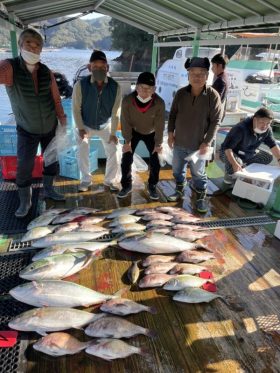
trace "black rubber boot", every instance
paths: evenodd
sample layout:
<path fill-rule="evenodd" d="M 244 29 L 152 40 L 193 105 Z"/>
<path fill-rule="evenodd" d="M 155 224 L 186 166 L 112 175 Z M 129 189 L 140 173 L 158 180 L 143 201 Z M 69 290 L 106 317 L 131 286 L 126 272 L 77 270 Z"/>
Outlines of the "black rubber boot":
<path fill-rule="evenodd" d="M 170 202 L 175 202 L 181 199 L 184 193 L 184 189 L 185 185 L 184 183 L 176 183 L 175 193 L 167 197 L 167 200 Z"/>
<path fill-rule="evenodd" d="M 197 195 L 196 206 L 197 211 L 201 213 L 206 213 L 208 210 L 208 205 L 206 199 L 206 194 L 207 194 L 206 190 L 202 190 L 204 191 L 197 191 Z"/>
<path fill-rule="evenodd" d="M 44 175 L 43 178 L 44 196 L 44 198 L 49 198 L 53 200 L 60 201 L 64 201 L 65 199 L 63 195 L 55 191 L 53 186 L 54 176 L 48 175 Z"/>
<path fill-rule="evenodd" d="M 32 204 L 31 201 L 32 194 L 32 190 L 31 186 L 27 186 L 29 187 L 19 187 L 18 190 L 19 197 L 20 201 L 20 205 L 18 209 L 16 210 L 15 215 L 16 217 L 21 218 L 25 217 L 28 213 L 30 209 Z"/>

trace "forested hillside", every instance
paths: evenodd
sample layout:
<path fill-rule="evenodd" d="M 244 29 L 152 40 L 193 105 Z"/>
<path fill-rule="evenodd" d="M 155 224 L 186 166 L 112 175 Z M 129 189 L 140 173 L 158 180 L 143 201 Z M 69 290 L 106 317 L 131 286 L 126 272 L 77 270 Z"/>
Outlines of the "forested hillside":
<path fill-rule="evenodd" d="M 56 26 L 46 29 L 46 41 L 45 46 L 59 48 L 63 47 L 70 48 L 86 49 L 87 48 L 92 49 L 96 48 L 109 50 L 111 47 L 111 33 L 109 25 L 110 17 L 103 16 L 97 19 L 85 20 L 78 19 Z M 1 28 L 0 31 L 0 47 L 10 47 L 10 39 L 9 32 Z M 67 18 L 57 18 L 59 19 L 54 19 L 41 23 L 48 26 L 53 25 L 66 19 Z M 39 31 L 43 34 L 42 30 Z"/>

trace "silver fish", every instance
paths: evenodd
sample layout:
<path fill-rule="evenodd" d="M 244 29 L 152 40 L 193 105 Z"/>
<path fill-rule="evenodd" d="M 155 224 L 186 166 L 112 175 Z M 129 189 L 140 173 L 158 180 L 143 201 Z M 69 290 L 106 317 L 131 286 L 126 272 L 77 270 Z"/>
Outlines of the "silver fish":
<path fill-rule="evenodd" d="M 159 220 L 167 220 L 167 221 L 172 219 L 173 217 L 170 215 L 162 213 L 156 212 L 153 214 L 144 215 L 142 218 L 142 220 L 146 221 Z"/>
<path fill-rule="evenodd" d="M 172 222 L 176 224 L 185 224 L 197 222 L 199 222 L 203 219 L 193 216 L 189 215 L 191 216 L 184 217 L 186 216 L 177 216 L 173 217 Z"/>
<path fill-rule="evenodd" d="M 188 242 L 192 242 L 210 235 L 210 233 L 204 232 L 199 232 L 193 231 L 186 229 L 175 229 L 177 230 L 172 230 L 174 231 L 170 233 L 172 236 L 186 240 Z"/>
<path fill-rule="evenodd" d="M 157 227 L 170 227 L 174 225 L 175 224 L 171 222 L 166 220 L 159 220 L 155 219 L 157 220 L 153 220 L 148 223 L 147 223 L 146 227 L 148 228 Z"/>
<path fill-rule="evenodd" d="M 215 257 L 216 256 L 212 253 L 204 251 L 185 251 L 183 252 L 177 256 L 175 260 L 178 262 L 197 263 L 199 263 L 210 259 L 214 259 Z"/>
<path fill-rule="evenodd" d="M 147 336 L 153 336 L 154 333 L 147 329 L 132 323 L 122 318 L 111 316 L 106 317 L 98 320 L 92 323 L 86 327 L 85 332 L 86 335 L 99 338 L 128 338 L 132 337 L 136 335 L 143 334 Z"/>
<path fill-rule="evenodd" d="M 101 311 L 121 316 L 126 316 L 126 315 L 138 313 L 144 311 L 154 314 L 156 314 L 157 313 L 155 307 L 149 307 L 131 300 L 129 299 L 119 298 L 117 299 L 112 299 L 102 304 L 100 308 Z"/>
<path fill-rule="evenodd" d="M 147 355 L 146 349 L 138 347 L 133 346 L 121 340 L 115 339 L 111 339 L 105 338 L 107 339 L 100 339 L 94 342 L 92 342 L 90 346 L 86 348 L 86 353 L 90 354 L 109 361 L 120 358 L 125 358 L 133 354 L 139 354 L 144 356 Z"/>
<path fill-rule="evenodd" d="M 35 240 L 46 236 L 54 231 L 55 227 L 49 226 L 43 226 L 41 227 L 36 227 L 27 231 L 21 239 L 21 242 L 25 242 Z"/>
<path fill-rule="evenodd" d="M 67 223 L 60 225 L 53 226 L 54 228 L 54 233 L 70 232 L 73 231 L 79 227 L 79 223 L 77 222 L 69 222 L 71 223 Z"/>
<path fill-rule="evenodd" d="M 190 263 L 178 263 L 168 272 L 171 274 L 197 274 L 207 269 L 206 268 L 206 267 Z"/>
<path fill-rule="evenodd" d="M 30 222 L 27 227 L 27 230 L 30 230 L 34 228 L 39 227 L 47 226 L 55 219 L 57 215 L 48 214 L 44 214 L 39 216 Z"/>
<path fill-rule="evenodd" d="M 53 234 L 48 235 L 48 236 L 38 240 L 33 243 L 33 247 L 39 248 L 43 248 L 53 246 L 53 245 L 66 243 L 83 242 L 93 240 L 104 235 L 105 234 L 109 233 L 109 231 L 103 230 L 98 232 L 78 231 Z"/>
<path fill-rule="evenodd" d="M 70 213 L 63 214 L 59 216 L 56 217 L 52 222 L 52 224 L 63 224 L 69 222 L 71 222 L 76 219 L 82 216 L 83 216 L 83 214 L 79 212 L 68 212 Z"/>
<path fill-rule="evenodd" d="M 167 206 L 158 206 L 160 207 L 156 207 L 156 210 L 163 213 L 170 213 L 172 215 L 173 213 L 180 212 L 185 212 L 185 210 L 181 208 L 177 207 Z"/>
<path fill-rule="evenodd" d="M 100 256 L 100 252 L 95 251 L 94 253 L 88 252 L 81 252 L 58 255 L 35 261 L 28 265 L 27 267 L 20 271 L 19 276 L 24 279 L 29 280 L 57 279 L 61 279 L 72 275 L 78 272 L 83 269 L 99 256 Z"/>
<path fill-rule="evenodd" d="M 140 289 L 141 288 L 160 287 L 164 285 L 168 280 L 172 279 L 172 278 L 177 275 L 163 274 L 149 274 L 151 275 L 147 275 L 140 280 L 139 285 Z"/>
<path fill-rule="evenodd" d="M 84 215 L 91 214 L 95 213 L 99 211 L 99 209 L 88 207 L 75 207 L 77 208 L 73 208 L 70 212 L 70 213 Z"/>
<path fill-rule="evenodd" d="M 108 215 L 107 216 L 108 219 L 112 219 L 117 218 L 120 216 L 125 215 L 131 215 L 135 213 L 136 209 L 128 208 L 120 208 L 122 209 L 117 209 L 113 211 Z"/>
<path fill-rule="evenodd" d="M 123 215 L 116 218 L 111 222 L 109 223 L 109 227 L 115 227 L 120 225 L 127 224 L 136 223 L 139 219 L 140 221 L 140 217 L 135 216 L 131 215 Z"/>
<path fill-rule="evenodd" d="M 187 242 L 178 238 L 173 237 L 166 235 L 158 233 L 148 232 L 147 234 L 140 236 L 126 238 L 122 240 L 118 243 L 121 248 L 132 251 L 150 254 L 167 254 L 185 251 L 186 250 L 193 250 L 196 248 L 205 247 L 202 245 Z"/>
<path fill-rule="evenodd" d="M 184 274 L 186 275 L 179 275 L 176 277 L 169 280 L 164 284 L 163 288 L 166 290 L 174 291 L 178 291 L 188 287 L 199 287 L 203 285 L 209 281 L 208 279 L 204 279 L 199 277 L 188 274 Z"/>
<path fill-rule="evenodd" d="M 209 292 L 199 288 L 186 288 L 178 292 L 173 296 L 173 300 L 186 303 L 196 303 L 209 302 L 217 298 L 222 298 L 221 296 L 212 292 Z"/>
<path fill-rule="evenodd" d="M 138 266 L 137 261 L 136 261 L 132 263 L 132 264 L 129 268 L 127 272 L 127 276 L 130 282 L 130 284 L 135 284 L 137 281 L 139 277 L 140 273 L 139 267 Z"/>
<path fill-rule="evenodd" d="M 157 212 L 156 209 L 152 208 L 148 208 L 146 209 L 140 209 L 135 212 L 136 215 L 138 216 L 142 216 L 150 214 L 153 214 Z"/>
<path fill-rule="evenodd" d="M 105 220 L 105 216 L 84 216 L 83 218 L 79 219 L 79 221 L 80 225 L 95 224 L 97 224 Z"/>
<path fill-rule="evenodd" d="M 183 224 L 177 223 L 179 224 L 175 224 L 172 228 L 173 230 L 178 229 L 178 230 L 185 229 L 192 231 L 196 231 L 205 230 L 205 227 L 201 226 L 194 224 L 196 225 L 188 224 Z"/>
<path fill-rule="evenodd" d="M 43 337 L 33 344 L 33 348 L 36 350 L 51 356 L 57 356 L 72 355 L 77 353 L 89 347 L 92 342 L 91 341 L 85 342 L 80 342 L 79 340 L 67 333 L 61 332 L 56 332 L 47 335 Z"/>
<path fill-rule="evenodd" d="M 87 307 L 105 302 L 106 301 L 119 298 L 123 292 L 123 289 L 113 295 L 100 293 L 91 289 L 69 281 L 55 280 L 45 280 L 41 281 L 34 281 L 22 284 L 10 290 L 10 294 L 16 299 L 24 303 L 26 303 L 36 307 L 78 307 L 82 306 Z"/>
<path fill-rule="evenodd" d="M 56 216 L 58 215 L 66 212 L 70 210 L 69 209 L 63 208 L 50 208 L 52 209 L 48 209 L 42 212 L 41 215 L 41 216 L 45 215 L 44 216 L 50 215 L 48 216 L 52 215 Z"/>
<path fill-rule="evenodd" d="M 158 255 L 151 255 L 149 256 L 143 260 L 142 261 L 142 265 L 143 267 L 147 267 L 153 264 L 158 263 L 166 263 L 174 261 L 176 256 Z M 176 264 L 175 262 L 174 265 Z"/>
<path fill-rule="evenodd" d="M 41 259 L 45 259 L 45 258 L 66 253 L 74 253 L 78 251 L 83 251 L 85 250 L 93 252 L 100 250 L 102 251 L 111 245 L 114 245 L 118 242 L 115 240 L 113 240 L 109 242 L 78 242 L 73 244 L 69 243 L 61 244 L 62 245 L 57 245 L 41 250 L 32 257 L 32 261 L 35 261 Z"/>
<path fill-rule="evenodd" d="M 171 274 L 169 271 L 175 266 L 175 263 L 173 262 L 168 262 L 166 263 L 156 263 L 152 264 L 146 268 L 144 272 L 146 274 L 144 275 L 155 274 L 160 274 L 169 272 Z"/>
<path fill-rule="evenodd" d="M 160 226 L 155 226 L 157 227 L 150 228 L 146 231 L 149 232 L 151 232 L 165 234 L 169 234 L 171 230 L 171 228 Z"/>
<path fill-rule="evenodd" d="M 113 228 L 112 231 L 112 233 L 120 233 L 131 232 L 144 231 L 146 228 L 147 227 L 141 224 L 135 223 L 131 223 L 129 224 L 123 224 Z"/>
<path fill-rule="evenodd" d="M 44 335 L 48 332 L 66 330 L 71 328 L 75 328 L 79 329 L 88 324 L 97 320 L 102 317 L 107 316 L 104 314 L 95 314 L 71 308 L 59 307 L 45 307 L 43 308 L 35 308 L 20 314 L 9 322 L 8 326 L 12 329 L 23 331 L 36 331 L 39 335 Z"/>

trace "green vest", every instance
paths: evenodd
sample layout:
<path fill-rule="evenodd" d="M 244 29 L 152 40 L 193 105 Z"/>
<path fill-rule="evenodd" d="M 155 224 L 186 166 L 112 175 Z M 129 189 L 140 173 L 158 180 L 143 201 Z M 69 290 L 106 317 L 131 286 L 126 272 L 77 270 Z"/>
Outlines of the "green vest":
<path fill-rule="evenodd" d="M 38 85 L 38 93 L 35 92 L 34 82 L 31 74 L 26 67 L 24 62 L 21 57 L 15 57 L 17 58 L 7 60 L 11 63 L 13 70 L 13 86 L 6 86 L 6 88 L 16 120 L 16 124 L 31 134 L 37 134 L 41 135 L 49 133 L 57 124 L 57 119 L 55 111 L 55 107 L 53 97 L 51 91 L 51 78 L 50 71 L 46 65 L 39 63 L 39 67 L 37 71 Z"/>

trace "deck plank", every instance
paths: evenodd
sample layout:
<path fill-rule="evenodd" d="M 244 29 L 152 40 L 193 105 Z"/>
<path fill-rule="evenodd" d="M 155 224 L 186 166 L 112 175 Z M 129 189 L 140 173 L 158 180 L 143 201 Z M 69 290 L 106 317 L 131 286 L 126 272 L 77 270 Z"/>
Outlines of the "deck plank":
<path fill-rule="evenodd" d="M 147 305 L 157 307 L 158 313 L 154 315 L 145 313 L 128 316 L 128 320 L 155 331 L 157 336 L 153 339 L 142 335 L 128 341 L 135 345 L 145 347 L 149 353 L 146 357 L 136 355 L 110 363 L 87 355 L 83 352 L 76 355 L 53 359 L 45 356 L 30 348 L 28 355 L 28 372 L 55 373 L 77 372 L 105 373 L 109 372 L 136 373 L 149 372 L 153 373 L 238 372 L 278 372 L 280 364 L 279 337 L 280 333 L 280 289 L 279 270 L 280 266 L 279 241 L 271 236 L 263 227 L 242 227 L 231 229 L 218 229 L 211 231 L 211 235 L 200 240 L 216 254 L 216 260 L 206 262 L 209 269 L 214 272 L 219 293 L 226 298 L 228 305 L 218 299 L 209 304 L 190 305 L 172 301 L 171 294 L 160 289 L 128 289 L 124 296 Z M 93 176 L 94 185 L 88 193 L 77 193 L 77 182 L 65 182 L 62 178 L 58 184 L 67 192 L 66 206 L 88 206 L 108 210 L 126 206 L 151 207 L 166 204 L 166 196 L 174 191 L 174 182 L 170 171 L 162 170 L 159 189 L 161 197 L 159 202 L 150 202 L 145 187 L 147 180 L 147 174 L 141 176 L 142 184 L 135 188 L 130 197 L 119 200 L 102 185 L 103 179 L 102 173 Z M 132 260 L 139 260 L 146 256 L 141 254 L 126 252 L 116 246 L 108 250 L 104 259 L 95 262 L 88 268 L 67 279 L 106 293 L 113 293 L 127 286 L 125 274 Z M 210 211 L 206 216 L 216 218 L 240 217 L 249 215 L 225 194 L 217 197 L 209 197 Z M 169 205 L 184 207 L 187 211 L 192 211 L 195 203 L 195 194 L 187 187 L 184 200 Z M 88 340 L 82 331 L 70 331 L 82 340 Z M 215 186 L 210 184 L 210 192 L 215 191 Z"/>

